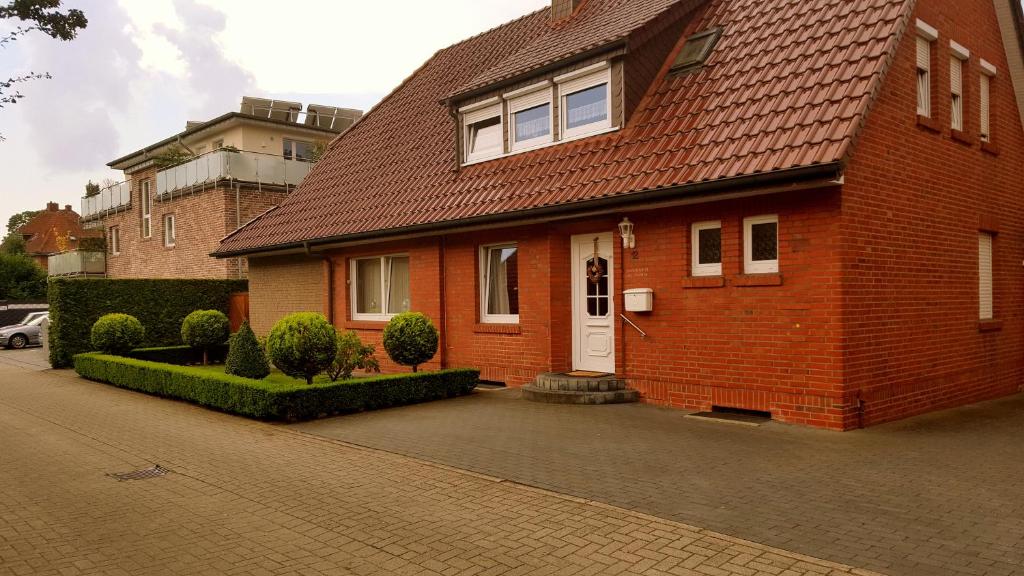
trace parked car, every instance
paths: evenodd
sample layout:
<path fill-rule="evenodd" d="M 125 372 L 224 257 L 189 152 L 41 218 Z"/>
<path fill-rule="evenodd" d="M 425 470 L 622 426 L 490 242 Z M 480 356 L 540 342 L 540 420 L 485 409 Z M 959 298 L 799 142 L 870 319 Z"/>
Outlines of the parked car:
<path fill-rule="evenodd" d="M 41 324 L 43 320 L 48 318 L 48 312 L 34 312 L 29 314 L 17 324 L 0 327 L 0 347 L 20 349 L 30 345 L 37 345 L 41 344 L 40 333 L 41 335 Z"/>

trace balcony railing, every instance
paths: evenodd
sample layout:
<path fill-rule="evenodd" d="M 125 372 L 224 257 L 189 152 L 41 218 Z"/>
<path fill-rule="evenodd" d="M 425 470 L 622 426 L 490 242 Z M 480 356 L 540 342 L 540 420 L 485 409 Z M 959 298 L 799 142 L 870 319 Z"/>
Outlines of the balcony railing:
<path fill-rule="evenodd" d="M 312 165 L 307 161 L 287 159 L 281 156 L 250 152 L 227 150 L 223 149 L 207 153 L 187 162 L 161 171 L 157 173 L 156 183 L 157 195 L 162 196 L 211 184 L 221 180 L 232 180 L 260 185 L 291 187 L 297 186 L 309 172 Z"/>
<path fill-rule="evenodd" d="M 130 183 L 126 181 L 102 189 L 97 195 L 82 198 L 81 203 L 82 209 L 80 217 L 84 220 L 103 215 L 130 207 L 131 203 L 131 192 Z"/>
<path fill-rule="evenodd" d="M 100 251 L 87 251 L 73 250 L 48 257 L 47 270 L 49 276 L 100 276 L 105 275 L 105 253 Z"/>

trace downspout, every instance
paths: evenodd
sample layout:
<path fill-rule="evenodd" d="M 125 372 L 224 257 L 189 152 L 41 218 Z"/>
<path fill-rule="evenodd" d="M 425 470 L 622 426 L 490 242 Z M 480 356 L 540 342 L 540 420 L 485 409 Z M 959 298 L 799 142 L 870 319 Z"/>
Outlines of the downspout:
<path fill-rule="evenodd" d="M 241 227 L 240 206 L 240 184 L 235 184 L 235 191 L 236 215 L 236 225 L 235 230 L 237 230 Z M 237 260 L 238 279 L 244 278 L 242 257 L 240 256 Z"/>
<path fill-rule="evenodd" d="M 307 241 L 303 243 L 306 256 L 310 258 L 319 257 L 323 262 L 326 275 L 324 296 L 325 300 L 324 309 L 325 315 L 329 323 L 334 325 L 334 266 L 333 261 L 328 255 L 321 253 L 314 254 L 311 250 L 309 241 Z"/>
<path fill-rule="evenodd" d="M 440 324 L 441 343 L 440 350 L 440 364 L 442 370 L 448 368 L 447 357 L 447 317 L 446 294 L 447 285 L 446 280 L 446 236 L 442 235 L 439 240 L 439 278 L 440 292 L 439 299 L 441 311 Z"/>

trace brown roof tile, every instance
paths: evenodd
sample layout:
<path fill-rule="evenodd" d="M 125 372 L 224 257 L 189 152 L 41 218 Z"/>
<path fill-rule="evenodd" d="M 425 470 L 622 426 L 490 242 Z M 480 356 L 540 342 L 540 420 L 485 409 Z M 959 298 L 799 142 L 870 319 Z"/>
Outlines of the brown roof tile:
<path fill-rule="evenodd" d="M 588 0 L 580 14 L 557 28 L 551 27 L 545 9 L 438 52 L 418 71 L 333 144 L 302 185 L 281 205 L 226 238 L 217 253 L 224 255 L 296 244 L 306 241 L 372 233 L 551 206 L 810 165 L 840 162 L 846 158 L 912 8 L 911 0 L 710 0 L 691 30 L 724 27 L 722 38 L 702 71 L 682 76 L 659 75 L 622 130 L 456 169 L 455 126 L 440 99 L 521 74 L 591 45 L 606 44 L 656 17 L 676 3 L 668 0 Z"/>

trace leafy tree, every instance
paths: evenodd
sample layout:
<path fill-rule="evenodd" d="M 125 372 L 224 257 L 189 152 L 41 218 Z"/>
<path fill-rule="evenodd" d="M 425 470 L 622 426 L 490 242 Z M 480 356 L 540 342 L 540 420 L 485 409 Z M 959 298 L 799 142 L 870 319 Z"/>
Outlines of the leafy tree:
<path fill-rule="evenodd" d="M 194 348 L 200 348 L 203 352 L 203 365 L 208 364 L 208 352 L 211 347 L 223 344 L 229 337 L 230 333 L 228 316 L 218 310 L 198 310 L 191 313 L 183 320 L 181 332 L 182 339 L 185 344 Z"/>
<path fill-rule="evenodd" d="M 91 197 L 95 196 L 99 194 L 101 189 L 99 184 L 97 184 L 89 180 L 85 186 L 85 197 Z"/>
<path fill-rule="evenodd" d="M 270 373 L 270 367 L 264 350 L 251 328 L 248 321 L 244 321 L 238 331 L 230 337 L 228 354 L 225 363 L 225 373 L 258 380 L 267 377 Z"/>
<path fill-rule="evenodd" d="M 22 254 L 12 254 L 0 253 L 0 300 L 8 299 L 13 300 L 36 300 L 45 298 L 47 293 L 47 277 L 46 272 L 30 258 Z"/>
<path fill-rule="evenodd" d="M 363 344 L 358 335 L 353 331 L 337 331 L 338 350 L 333 363 L 326 371 L 332 382 L 341 379 L 349 379 L 357 368 L 368 372 L 380 372 L 379 363 L 374 355 L 375 349 L 373 345 Z"/>
<path fill-rule="evenodd" d="M 153 156 L 153 163 L 159 168 L 167 168 L 172 167 L 190 160 L 195 156 L 179 145 L 175 145 L 162 152 Z"/>
<path fill-rule="evenodd" d="M 21 21 L 14 30 L 0 36 L 0 48 L 33 31 L 39 31 L 55 39 L 66 41 L 74 39 L 79 31 L 87 26 L 88 21 L 82 11 L 77 9 L 70 9 L 63 13 L 60 9 L 61 0 L 8 0 L 7 4 L 0 4 L 0 21 L 12 19 Z M 52 78 L 50 74 L 45 72 L 41 73 L 29 72 L 0 81 L 0 109 L 9 104 L 14 105 L 25 96 L 16 89 L 17 85 L 34 80 Z M 0 134 L 0 142 L 4 139 Z"/>
<path fill-rule="evenodd" d="M 145 332 L 144 328 L 138 319 L 131 315 L 120 313 L 112 313 L 100 317 L 93 325 L 91 332 L 91 340 L 94 347 L 107 354 L 118 355 L 125 355 L 140 345 L 144 338 Z"/>
<path fill-rule="evenodd" d="M 41 211 L 25 211 L 12 215 L 9 219 L 7 225 L 7 232 L 11 234 L 33 219 Z"/>
<path fill-rule="evenodd" d="M 406 312 L 394 316 L 385 327 L 383 334 L 383 344 L 386 351 L 393 361 L 402 365 L 411 366 L 413 372 L 417 372 L 419 365 L 433 358 L 438 349 L 439 339 L 438 331 L 429 318 L 424 314 L 417 312 Z"/>
<path fill-rule="evenodd" d="M 273 327 L 268 337 L 267 347 L 271 362 L 284 373 L 290 376 L 304 378 L 307 384 L 312 384 L 315 376 L 328 368 L 335 359 L 337 352 L 337 339 L 335 327 L 329 323 L 323 315 L 310 312 L 300 312 L 287 315 Z"/>
<path fill-rule="evenodd" d="M 9 254 L 25 254 L 25 243 L 23 237 L 16 231 L 21 227 L 27 223 L 39 213 L 39 211 L 26 211 L 12 215 L 9 219 L 7 226 L 7 233 L 0 243 L 0 251 Z"/>

